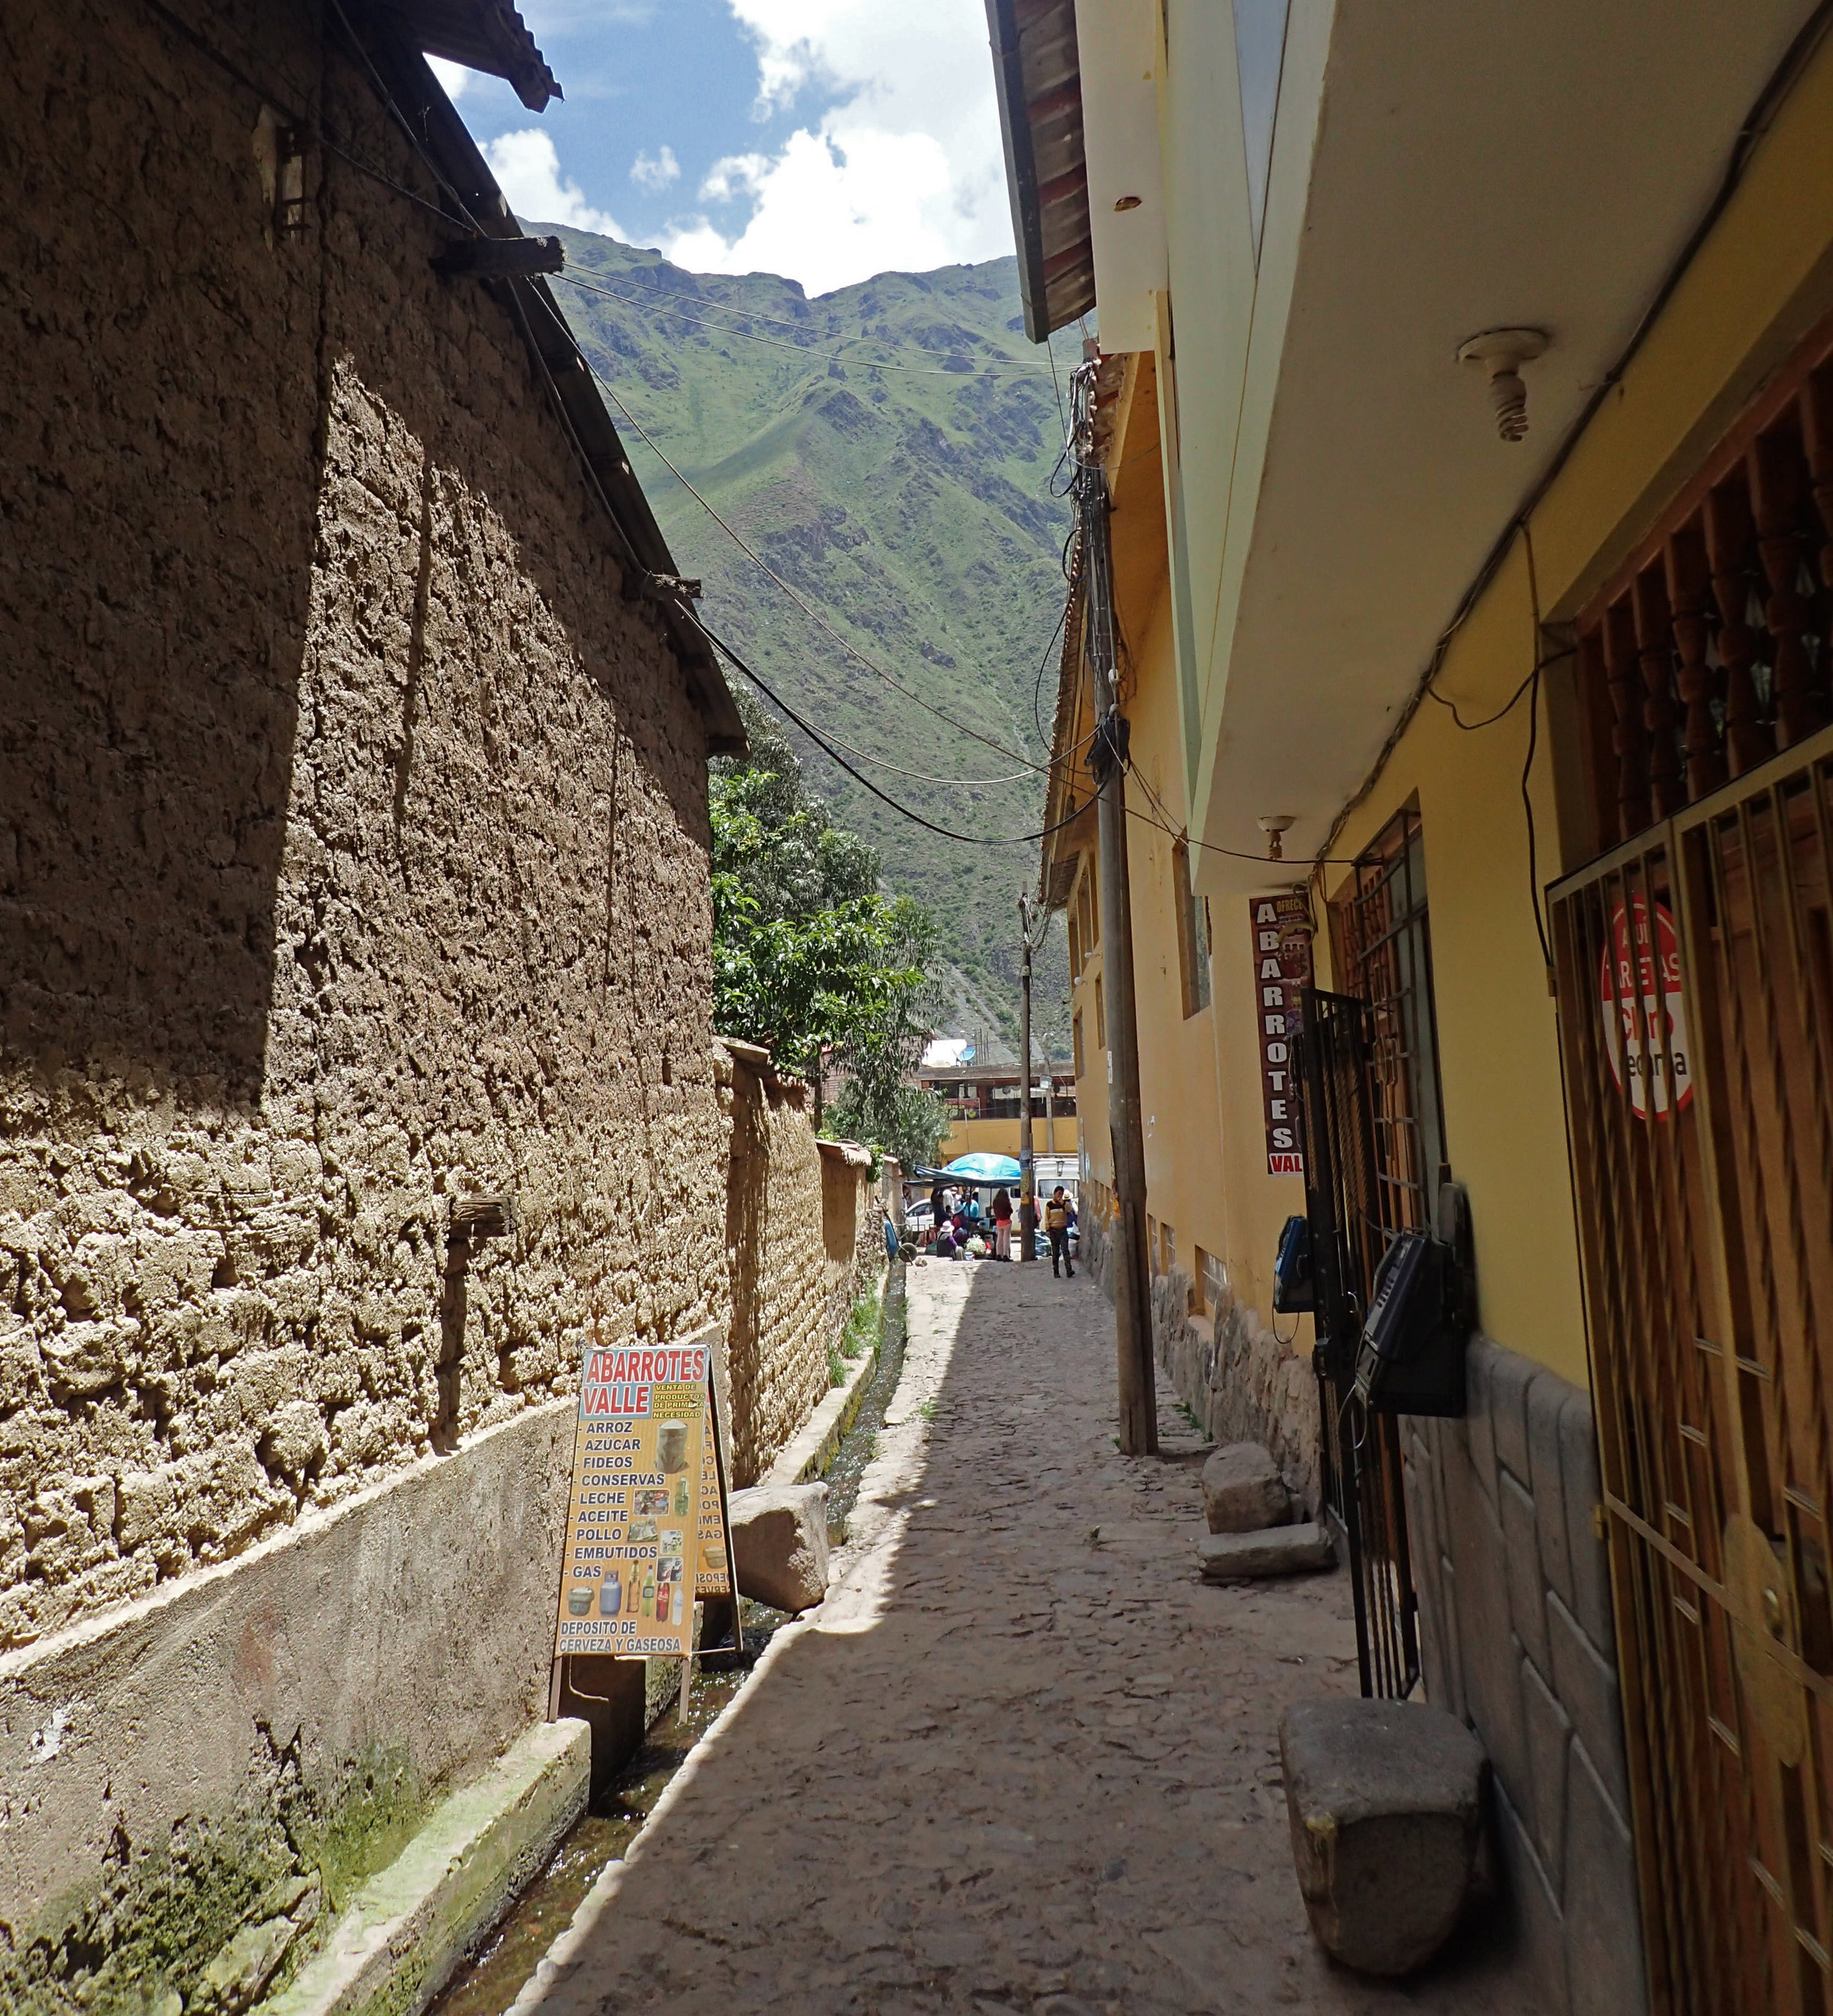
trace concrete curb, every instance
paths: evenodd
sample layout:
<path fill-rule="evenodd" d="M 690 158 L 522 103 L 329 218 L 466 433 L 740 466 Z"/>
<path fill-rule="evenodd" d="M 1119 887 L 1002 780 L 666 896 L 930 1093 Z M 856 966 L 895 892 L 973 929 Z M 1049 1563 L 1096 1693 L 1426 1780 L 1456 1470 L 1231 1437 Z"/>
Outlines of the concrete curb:
<path fill-rule="evenodd" d="M 571 1719 L 535 1726 L 484 1775 L 448 1795 L 394 1862 L 369 1880 L 344 1910 L 325 1946 L 288 1985 L 261 2006 L 257 2016 L 413 2016 L 431 2002 L 470 1949 L 495 1924 L 546 1861 L 585 1808 L 590 1778 L 590 1732 L 586 1723 Z"/>
<path fill-rule="evenodd" d="M 506 2011 L 506 2016 L 532 2016 L 538 2010 L 550 2016 L 562 2016 L 593 1996 L 592 1979 L 581 1975 L 587 1942 L 596 1926 L 615 1903 L 628 1867 L 638 1860 L 702 1769 L 706 1768 L 740 1709 L 787 1646 L 813 1627 L 819 1609 L 779 1628 L 740 1687 L 691 1750 L 661 1793 L 622 1857 L 607 1864 L 576 1910 L 570 1925 L 560 1933 Z"/>
<path fill-rule="evenodd" d="M 792 1485 L 820 1478 L 831 1462 L 842 1439 L 856 1418 L 878 1364 L 879 1347 L 876 1344 L 852 1363 L 845 1383 L 828 1392 L 798 1432 L 781 1451 L 759 1483 L 774 1485 Z M 888 1269 L 883 1292 L 889 1293 L 890 1278 Z"/>

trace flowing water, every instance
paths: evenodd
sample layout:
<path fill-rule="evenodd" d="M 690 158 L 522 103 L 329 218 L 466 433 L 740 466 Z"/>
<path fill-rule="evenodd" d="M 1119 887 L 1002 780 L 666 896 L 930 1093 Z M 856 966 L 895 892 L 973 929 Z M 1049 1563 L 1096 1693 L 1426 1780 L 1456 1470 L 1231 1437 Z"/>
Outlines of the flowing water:
<path fill-rule="evenodd" d="M 742 1604 L 744 1656 L 715 1654 L 697 1669 L 687 1719 L 680 1719 L 678 1704 L 649 1729 L 639 1750 L 565 1837 L 549 1863 L 433 2005 L 429 2016 L 502 2016 L 609 1863 L 621 1857 L 694 1745 L 736 1692 L 747 1672 L 784 1618 L 783 1614 L 746 1600 Z M 830 1537 L 841 1541 L 902 1368 L 905 1335 L 904 1269 L 891 1268 L 885 1290 L 885 1317 L 877 1366 L 858 1414 L 826 1471 Z"/>

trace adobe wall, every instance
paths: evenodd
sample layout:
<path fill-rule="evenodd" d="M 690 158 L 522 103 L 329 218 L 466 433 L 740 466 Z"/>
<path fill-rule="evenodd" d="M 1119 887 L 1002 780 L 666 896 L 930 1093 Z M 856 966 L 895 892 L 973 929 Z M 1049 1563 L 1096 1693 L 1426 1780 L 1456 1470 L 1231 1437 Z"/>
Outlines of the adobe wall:
<path fill-rule="evenodd" d="M 710 1060 L 704 733 L 656 621 L 620 595 L 609 530 L 548 412 L 509 317 L 481 286 L 431 273 L 442 225 L 337 158 L 312 151 L 304 234 L 275 243 L 252 146 L 258 102 L 135 5 L 75 0 L 18 36 L 0 68 L 0 158 L 15 196 L 0 218 L 0 310 L 17 365 L 0 383 L 8 501 L 0 554 L 0 1647 L 218 1561 L 400 1467 L 563 1390 L 593 1312 L 667 1337 L 721 1315 L 719 1119 Z M 254 75 L 318 80 L 327 120 L 351 147 L 412 186 L 424 179 L 364 87 L 313 39 L 317 9 L 245 4 L 211 10 L 211 34 Z M 453 1195 L 504 1190 L 518 1201 L 514 1234 L 448 1253 L 445 1215 Z"/>
<path fill-rule="evenodd" d="M 764 1051 L 753 1046 L 719 1044 L 716 1053 L 720 1100 L 728 1131 L 724 1218 L 730 1309 L 726 1330 L 735 1485 L 748 1486 L 759 1479 L 828 1388 L 830 1269 L 824 1247 L 823 1164 L 807 1106 L 807 1087 L 777 1078 Z"/>
<path fill-rule="evenodd" d="M 504 309 L 477 283 L 434 277 L 441 220 L 313 146 L 303 234 L 276 239 L 254 149 L 260 100 L 129 0 L 79 0 L 0 27 L 0 323 L 10 365 L 0 387 L 0 1811 L 41 1821 L 9 1831 L 0 1870 L 0 2002 L 106 2014 L 193 1988 L 199 1969 L 280 1882 L 317 1880 L 322 1897 L 391 1852 L 426 1796 L 492 1755 L 543 1705 L 570 1391 L 587 1326 L 668 1338 L 726 1316 L 724 1129 L 711 1057 L 704 734 L 656 621 L 622 594 L 610 540 Z M 413 189 L 428 180 L 355 74 L 326 55 L 305 2 L 174 0 L 238 68 L 321 107 L 340 145 Z M 509 1191 L 517 1214 L 504 1236 L 448 1244 L 453 1197 Z"/>

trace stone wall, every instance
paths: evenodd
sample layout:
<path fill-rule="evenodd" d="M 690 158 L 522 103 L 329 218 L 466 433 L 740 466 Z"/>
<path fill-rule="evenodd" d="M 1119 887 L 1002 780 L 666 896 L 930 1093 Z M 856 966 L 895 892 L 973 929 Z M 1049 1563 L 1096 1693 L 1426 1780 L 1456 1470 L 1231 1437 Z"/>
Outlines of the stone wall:
<path fill-rule="evenodd" d="M 1191 1281 L 1183 1269 L 1174 1269 L 1152 1280 L 1153 1331 L 1157 1363 L 1183 1404 L 1196 1417 L 1206 1435 L 1219 1443 L 1251 1440 L 1267 1448 L 1280 1466 L 1289 1488 L 1301 1496 L 1314 1517 L 1320 1503 L 1319 1396 L 1308 1350 L 1300 1351 L 1262 1325 L 1259 1312 L 1229 1296 L 1224 1306 L 1198 1314 L 1190 1311 Z M 1079 1222 L 1079 1261 L 1097 1279 L 1111 1301 L 1111 1221 L 1094 1208 L 1084 1209 Z"/>
<path fill-rule="evenodd" d="M 1467 1416 L 1458 1421 L 1408 1418 L 1403 1424 L 1408 1528 L 1421 1611 L 1422 1663 L 1428 1697 L 1465 1718 L 1482 1737 L 1493 1767 L 1498 1836 L 1509 1895 L 1549 2016 L 1629 2016 L 1647 2007 L 1607 1552 L 1599 1524 L 1602 1497 L 1590 1396 L 1553 1373 L 1478 1336 L 1469 1347 Z"/>
<path fill-rule="evenodd" d="M 1313 1516 L 1320 1505 L 1319 1388 L 1308 1348 L 1302 1351 L 1262 1325 L 1259 1312 L 1240 1303 L 1230 1292 L 1223 1306 L 1200 1314 L 1190 1311 L 1191 1281 L 1182 1268 L 1155 1277 L 1152 1285 L 1153 1331 L 1158 1361 L 1183 1405 L 1198 1418 L 1206 1435 L 1218 1443 L 1255 1441 L 1268 1449 L 1280 1467 L 1288 1488 L 1302 1497 Z"/>
<path fill-rule="evenodd" d="M 721 1101 L 727 1126 L 725 1226 L 729 1306 L 727 1332 L 734 1485 L 754 1485 L 806 1418 L 828 1388 L 830 1263 L 824 1242 L 823 1164 L 808 1109 L 808 1088 L 774 1073 L 766 1050 L 747 1044 L 720 1043 L 716 1062 Z"/>

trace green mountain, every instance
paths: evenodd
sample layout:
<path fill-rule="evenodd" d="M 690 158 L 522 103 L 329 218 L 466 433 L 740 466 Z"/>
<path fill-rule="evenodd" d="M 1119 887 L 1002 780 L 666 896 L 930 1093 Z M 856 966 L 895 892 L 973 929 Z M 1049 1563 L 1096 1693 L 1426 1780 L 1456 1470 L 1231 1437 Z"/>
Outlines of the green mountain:
<path fill-rule="evenodd" d="M 823 735 L 875 759 L 850 758 L 880 790 L 939 826 L 989 839 L 1030 833 L 1040 825 L 1048 735 L 1070 507 L 1051 491 L 1064 437 L 1050 358 L 1023 337 L 1014 259 L 919 274 L 888 274 L 811 301 L 797 283 L 771 275 L 693 275 L 646 250 L 566 230 L 567 272 L 553 286 L 585 354 L 607 384 L 630 455 L 683 572 L 704 580 L 706 621 Z M 799 735 L 810 778 L 839 821 L 879 848 L 888 886 L 932 906 L 956 974 L 962 1034 L 991 1018 L 1009 1031 L 1017 1026 L 1019 893 L 1035 887 L 1037 844 L 988 846 L 942 837 L 901 817 Z M 1039 1030 L 1061 1028 L 1068 971 L 1060 933 L 1043 956 L 1034 990 Z M 819 614 L 812 617 L 767 577 L 643 441 L 644 433 L 762 560 Z M 1058 337 L 1056 368 L 1064 398 L 1080 341 Z"/>

